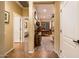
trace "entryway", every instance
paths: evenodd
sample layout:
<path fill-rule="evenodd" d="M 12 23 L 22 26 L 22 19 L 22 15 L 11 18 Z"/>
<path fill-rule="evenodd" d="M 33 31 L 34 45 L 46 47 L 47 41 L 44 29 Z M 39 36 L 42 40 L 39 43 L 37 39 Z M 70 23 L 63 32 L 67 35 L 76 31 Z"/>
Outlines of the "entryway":
<path fill-rule="evenodd" d="M 49 51 L 51 54 L 54 50 L 54 29 L 55 31 L 54 27 L 55 23 L 54 25 L 55 17 L 54 19 L 55 13 L 55 9 L 54 2 L 36 2 L 32 3 L 34 4 L 33 8 L 34 6 L 34 21 L 36 22 L 35 25 L 35 31 L 34 42 L 35 46 L 33 47 L 35 47 L 35 51 L 39 51 L 37 50 L 41 51 L 39 50 L 44 51 L 47 53 Z M 37 23 L 39 23 L 39 25 L 39 26 L 36 25 L 38 25 Z M 53 56 L 54 55 L 50 56 L 53 57 Z M 57 54 L 56 56 L 58 57 Z M 39 27 L 39 29 L 37 28 Z M 40 33 L 41 33 L 41 34 L 40 35 Z M 44 56 L 45 58 L 45 55 Z"/>

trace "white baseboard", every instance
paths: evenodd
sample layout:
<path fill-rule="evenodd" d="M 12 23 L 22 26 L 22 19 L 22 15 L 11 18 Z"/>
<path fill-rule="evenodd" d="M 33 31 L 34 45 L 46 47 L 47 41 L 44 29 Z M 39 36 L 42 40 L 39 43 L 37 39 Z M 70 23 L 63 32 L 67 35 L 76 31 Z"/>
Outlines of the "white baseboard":
<path fill-rule="evenodd" d="M 59 56 L 57 57 L 60 57 L 59 53 L 54 49 L 53 48 L 54 52 Z"/>
<path fill-rule="evenodd" d="M 30 51 L 27 52 L 29 53 L 34 53 L 34 50 Z"/>
<path fill-rule="evenodd" d="M 13 48 L 12 48 L 4 54 L 2 55 L 0 55 L 0 58 L 5 58 L 3 57 L 7 56 L 7 54 L 11 52 L 11 51 L 15 49 Z"/>

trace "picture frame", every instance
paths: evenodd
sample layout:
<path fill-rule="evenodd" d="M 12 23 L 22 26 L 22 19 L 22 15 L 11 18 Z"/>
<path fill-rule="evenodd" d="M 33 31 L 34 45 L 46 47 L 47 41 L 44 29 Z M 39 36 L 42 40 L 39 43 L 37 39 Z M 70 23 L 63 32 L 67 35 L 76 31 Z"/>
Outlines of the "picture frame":
<path fill-rule="evenodd" d="M 7 11 L 4 11 L 5 17 L 4 23 L 5 21 L 5 23 L 9 23 L 10 15 L 11 14 Z"/>

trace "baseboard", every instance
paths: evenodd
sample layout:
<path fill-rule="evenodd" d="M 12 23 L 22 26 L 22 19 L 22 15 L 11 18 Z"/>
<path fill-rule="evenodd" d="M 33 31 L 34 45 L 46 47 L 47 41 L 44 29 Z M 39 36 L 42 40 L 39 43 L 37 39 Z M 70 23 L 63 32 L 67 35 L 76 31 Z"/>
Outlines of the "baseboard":
<path fill-rule="evenodd" d="M 54 52 L 59 56 L 57 57 L 60 57 L 59 53 L 54 49 L 53 48 Z"/>
<path fill-rule="evenodd" d="M 12 48 L 4 54 L 2 55 L 0 55 L 0 58 L 5 58 L 3 57 L 7 56 L 7 54 L 11 52 L 11 51 L 15 49 L 13 48 Z"/>
<path fill-rule="evenodd" d="M 30 51 L 27 52 L 29 53 L 34 53 L 34 50 Z"/>
<path fill-rule="evenodd" d="M 15 49 L 13 48 L 12 48 L 4 54 L 4 57 L 8 55 L 7 54 L 11 52 L 11 51 Z"/>

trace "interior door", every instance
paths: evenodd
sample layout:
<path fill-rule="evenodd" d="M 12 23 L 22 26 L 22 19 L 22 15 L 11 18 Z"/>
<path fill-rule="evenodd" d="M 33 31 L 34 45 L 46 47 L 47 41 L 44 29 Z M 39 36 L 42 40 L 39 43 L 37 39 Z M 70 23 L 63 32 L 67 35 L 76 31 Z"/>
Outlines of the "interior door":
<path fill-rule="evenodd" d="M 13 16 L 13 42 L 21 42 L 21 18 L 18 14 L 14 13 Z"/>
<path fill-rule="evenodd" d="M 61 35 L 60 40 L 61 42 L 60 47 L 61 45 L 60 49 L 61 49 L 60 57 L 65 57 L 70 58 L 75 57 L 79 57 L 79 42 L 78 44 L 79 36 L 79 26 L 78 28 L 79 22 L 79 11 L 78 13 L 79 7 L 79 2 L 74 2 L 70 1 L 68 2 L 67 0 L 65 3 L 64 1 L 61 5 L 62 9 L 61 7 L 61 18 L 60 16 L 61 20 L 60 18 L 61 29 L 62 31 L 60 37 Z"/>

